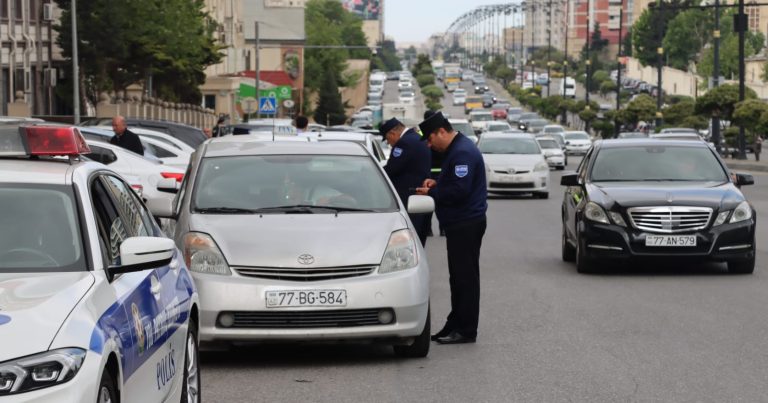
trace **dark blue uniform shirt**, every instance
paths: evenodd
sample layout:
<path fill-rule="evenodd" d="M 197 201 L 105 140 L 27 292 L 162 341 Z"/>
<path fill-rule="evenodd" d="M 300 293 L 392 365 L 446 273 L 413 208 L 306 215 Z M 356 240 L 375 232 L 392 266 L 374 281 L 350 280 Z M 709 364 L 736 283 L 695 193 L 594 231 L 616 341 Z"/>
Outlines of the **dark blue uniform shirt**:
<path fill-rule="evenodd" d="M 442 226 L 447 226 L 460 222 L 484 217 L 487 210 L 487 187 L 484 162 L 481 154 L 472 140 L 462 134 L 458 133 L 445 152 L 440 174 L 437 180 L 437 186 L 429 190 L 429 194 L 436 202 L 436 214 Z"/>
<path fill-rule="evenodd" d="M 384 169 L 395 187 L 397 193 L 406 207 L 408 198 L 412 192 L 408 189 L 421 187 L 425 179 L 429 178 L 431 162 L 431 156 L 429 147 L 421 140 L 421 136 L 412 129 L 410 129 L 403 133 L 403 134 L 393 147 L 389 158 Z"/>

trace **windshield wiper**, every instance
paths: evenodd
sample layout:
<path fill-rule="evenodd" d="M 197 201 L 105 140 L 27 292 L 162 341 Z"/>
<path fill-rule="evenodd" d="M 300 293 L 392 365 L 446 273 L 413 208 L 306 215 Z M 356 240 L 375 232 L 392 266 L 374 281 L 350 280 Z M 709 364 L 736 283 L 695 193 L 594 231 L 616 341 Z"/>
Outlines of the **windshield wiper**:
<path fill-rule="evenodd" d="M 348 207 L 317 205 L 311 205 L 299 204 L 297 205 L 290 205 L 261 208 L 254 211 L 256 213 L 276 213 L 280 212 L 288 214 L 312 214 L 317 210 L 330 210 L 334 212 L 371 212 L 374 210 Z"/>
<path fill-rule="evenodd" d="M 226 207 L 210 207 L 208 208 L 197 208 L 195 212 L 206 214 L 255 214 L 256 212 L 255 210 L 242 208 Z"/>

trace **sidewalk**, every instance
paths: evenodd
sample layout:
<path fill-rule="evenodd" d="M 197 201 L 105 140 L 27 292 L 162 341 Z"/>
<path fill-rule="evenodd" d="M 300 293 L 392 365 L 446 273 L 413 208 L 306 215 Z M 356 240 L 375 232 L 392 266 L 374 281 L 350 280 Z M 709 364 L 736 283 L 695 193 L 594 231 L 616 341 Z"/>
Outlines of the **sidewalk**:
<path fill-rule="evenodd" d="M 744 160 L 731 159 L 729 158 L 724 160 L 729 168 L 736 170 L 742 170 L 762 172 L 768 172 L 768 163 L 765 159 L 761 159 L 761 161 L 754 161 L 754 154 L 747 154 L 748 159 Z"/>

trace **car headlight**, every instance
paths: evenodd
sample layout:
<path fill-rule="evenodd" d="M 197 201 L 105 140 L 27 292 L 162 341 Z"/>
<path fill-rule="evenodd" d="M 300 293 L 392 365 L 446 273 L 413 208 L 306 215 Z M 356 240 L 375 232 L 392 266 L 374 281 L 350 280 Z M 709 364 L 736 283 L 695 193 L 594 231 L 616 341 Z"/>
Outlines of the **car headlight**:
<path fill-rule="evenodd" d="M 748 202 L 744 201 L 738 205 L 731 216 L 730 223 L 735 223 L 744 221 L 748 220 L 752 218 L 752 209 Z"/>
<path fill-rule="evenodd" d="M 417 266 L 418 262 L 418 256 L 417 249 L 414 238 L 409 229 L 402 229 L 392 233 L 389 240 L 379 268 L 379 274 L 389 273 L 412 268 Z"/>
<path fill-rule="evenodd" d="M 184 237 L 184 256 L 185 262 L 190 271 L 208 274 L 230 275 L 231 272 L 227 262 L 214 240 L 207 234 L 196 232 L 189 232 Z"/>
<path fill-rule="evenodd" d="M 15 394 L 48 387 L 67 382 L 75 376 L 82 366 L 86 355 L 86 350 L 78 348 L 65 348 L 63 349 L 53 350 L 7 362 L 0 363 L 0 396 Z"/>
<path fill-rule="evenodd" d="M 534 168 L 534 171 L 548 171 L 549 169 L 549 167 L 546 161 L 542 161 L 538 163 L 537 163 Z"/>
<path fill-rule="evenodd" d="M 593 221 L 608 224 L 610 223 L 608 217 L 605 212 L 604 209 L 597 204 L 593 202 L 588 202 L 585 208 L 584 213 L 585 217 L 590 220 Z"/>

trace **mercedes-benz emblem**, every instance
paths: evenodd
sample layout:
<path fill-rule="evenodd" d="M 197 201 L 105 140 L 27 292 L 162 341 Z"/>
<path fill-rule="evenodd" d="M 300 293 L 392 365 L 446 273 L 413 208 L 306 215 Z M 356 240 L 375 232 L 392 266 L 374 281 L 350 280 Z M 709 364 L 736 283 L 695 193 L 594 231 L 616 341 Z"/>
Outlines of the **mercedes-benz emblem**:
<path fill-rule="evenodd" d="M 309 254 L 302 254 L 297 259 L 300 264 L 307 265 L 313 264 L 315 260 L 313 256 Z"/>

